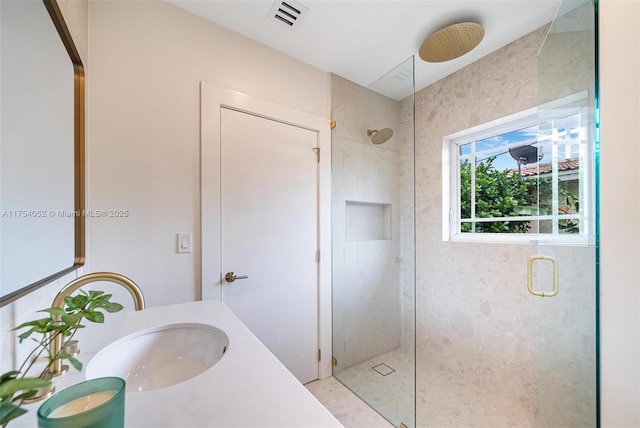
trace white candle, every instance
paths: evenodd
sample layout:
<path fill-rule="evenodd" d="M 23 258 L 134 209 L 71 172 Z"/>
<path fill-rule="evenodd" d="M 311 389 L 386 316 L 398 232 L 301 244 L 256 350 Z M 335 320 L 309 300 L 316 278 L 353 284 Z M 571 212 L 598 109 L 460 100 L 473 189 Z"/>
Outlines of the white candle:
<path fill-rule="evenodd" d="M 84 412 L 100 405 L 111 399 L 118 391 L 101 391 L 77 398 L 57 408 L 49 414 L 48 418 L 61 418 Z"/>

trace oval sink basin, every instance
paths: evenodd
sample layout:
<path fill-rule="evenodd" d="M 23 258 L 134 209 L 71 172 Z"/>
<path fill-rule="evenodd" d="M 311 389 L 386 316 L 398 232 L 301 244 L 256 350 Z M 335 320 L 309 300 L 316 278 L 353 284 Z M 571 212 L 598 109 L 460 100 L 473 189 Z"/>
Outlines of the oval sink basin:
<path fill-rule="evenodd" d="M 228 336 L 221 330 L 210 325 L 194 323 L 164 325 L 140 331 L 117 340 L 109 345 L 94 356 L 87 365 L 85 372 L 87 379 L 111 376 L 119 377 L 125 379 L 127 393 L 154 390 L 171 386 L 195 377 L 210 368 L 223 357 L 229 345 Z"/>

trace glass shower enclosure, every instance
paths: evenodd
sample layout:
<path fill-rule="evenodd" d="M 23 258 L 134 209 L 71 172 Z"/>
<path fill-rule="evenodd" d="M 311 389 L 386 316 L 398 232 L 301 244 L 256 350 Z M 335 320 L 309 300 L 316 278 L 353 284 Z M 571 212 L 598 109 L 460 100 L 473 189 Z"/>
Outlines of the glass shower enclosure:
<path fill-rule="evenodd" d="M 414 170 L 414 59 L 410 58 L 386 74 L 366 89 L 337 76 L 332 76 L 333 100 L 332 119 L 337 122 L 332 135 L 332 209 L 333 376 L 371 406 L 394 426 L 415 427 L 415 353 Z"/>
<path fill-rule="evenodd" d="M 406 61 L 366 89 L 333 75 L 332 118 L 337 122 L 332 135 L 333 342 L 334 376 L 395 426 L 598 426 L 598 260 L 597 21 L 597 0 L 563 0 L 553 21 L 484 59 L 415 93 L 413 82 L 413 59 Z M 470 222 L 474 234 L 492 222 L 520 223 L 522 227 L 491 238 L 454 239 L 443 236 L 447 220 L 444 199 L 451 197 L 443 187 L 444 141 L 446 137 L 526 110 L 534 112 L 525 129 L 531 138 L 521 145 L 526 152 L 491 149 L 511 165 L 496 171 L 508 177 L 519 176 L 529 191 L 529 200 L 506 218 L 481 216 L 474 208 Z M 449 176 L 470 181 L 469 189 L 477 189 L 478 183 L 455 164 Z M 460 152 L 460 159 L 476 167 L 486 160 L 474 152 Z M 420 136 L 416 151 L 415 134 Z"/>

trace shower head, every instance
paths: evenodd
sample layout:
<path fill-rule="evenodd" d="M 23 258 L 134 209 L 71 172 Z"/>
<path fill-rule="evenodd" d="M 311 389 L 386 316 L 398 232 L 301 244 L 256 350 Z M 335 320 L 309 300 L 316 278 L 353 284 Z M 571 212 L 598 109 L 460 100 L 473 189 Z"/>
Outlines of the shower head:
<path fill-rule="evenodd" d="M 484 36 L 484 28 L 480 24 L 472 22 L 461 22 L 443 28 L 432 34 L 424 41 L 419 50 L 419 55 L 424 61 L 437 63 L 438 62 L 448 61 L 459 57 L 469 52 L 477 46 L 482 40 Z"/>
<path fill-rule="evenodd" d="M 367 130 L 367 136 L 372 137 L 371 140 L 372 143 L 377 145 L 382 144 L 386 142 L 391 138 L 393 134 L 393 130 L 390 128 L 384 128 L 380 130 Z"/>

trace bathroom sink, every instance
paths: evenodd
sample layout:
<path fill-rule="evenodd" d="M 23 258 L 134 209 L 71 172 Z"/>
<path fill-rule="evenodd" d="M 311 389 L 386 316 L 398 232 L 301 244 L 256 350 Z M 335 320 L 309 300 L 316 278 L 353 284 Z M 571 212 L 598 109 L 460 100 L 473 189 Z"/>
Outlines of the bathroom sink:
<path fill-rule="evenodd" d="M 125 379 L 127 393 L 155 390 L 171 386 L 195 377 L 213 366 L 223 357 L 229 345 L 228 336 L 221 330 L 210 325 L 195 323 L 182 323 L 161 326 L 140 331 L 124 337 L 112 343 L 95 355 L 86 366 L 86 379 L 113 376 Z"/>

